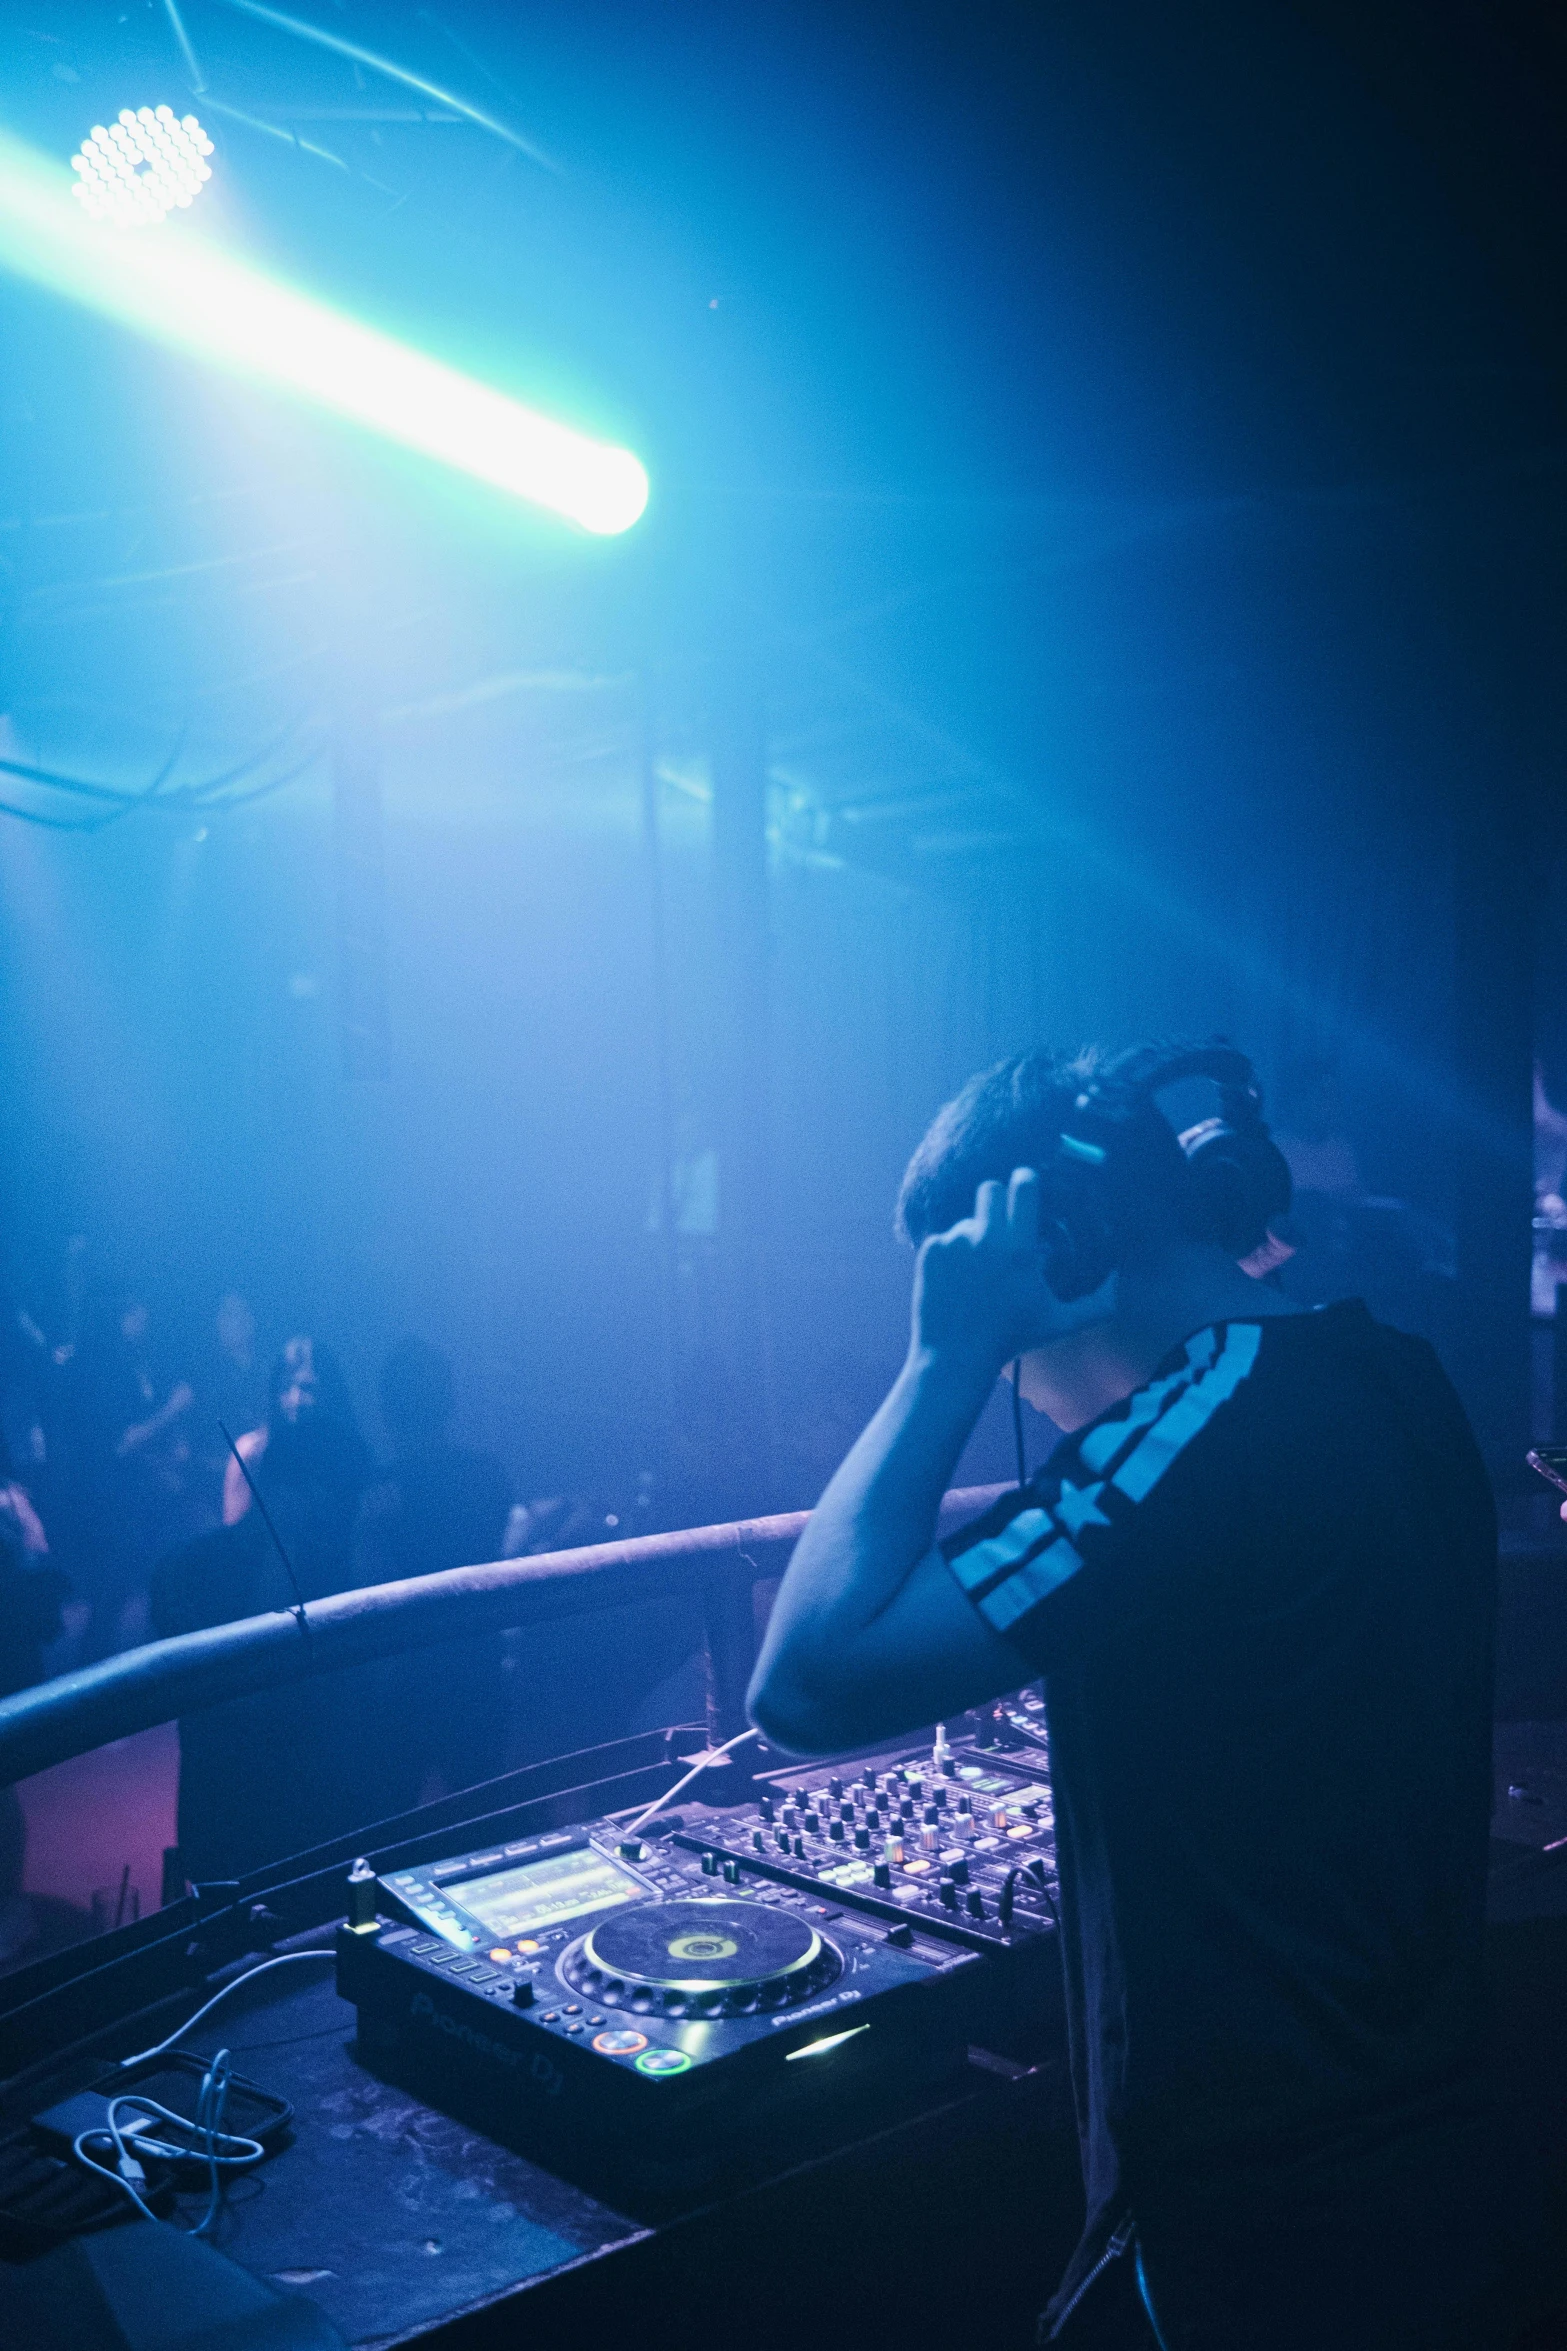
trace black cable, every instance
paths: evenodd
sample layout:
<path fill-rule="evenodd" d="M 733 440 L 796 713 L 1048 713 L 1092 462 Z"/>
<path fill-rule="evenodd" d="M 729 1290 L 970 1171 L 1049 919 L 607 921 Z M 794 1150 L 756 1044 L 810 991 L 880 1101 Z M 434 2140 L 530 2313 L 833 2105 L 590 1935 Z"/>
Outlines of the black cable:
<path fill-rule="evenodd" d="M 1020 1356 L 1013 1362 L 1011 1375 L 1012 1381 L 1011 1407 L 1017 1474 L 1017 1484 L 1020 1489 L 1027 1485 L 1027 1477 L 1020 1383 L 1022 1360 Z"/>
<path fill-rule="evenodd" d="M 305 1600 L 292 1563 L 239 1448 L 224 1423 L 219 1421 L 217 1425 L 244 1479 L 262 1522 L 283 1565 L 296 1600 L 296 1606 L 293 1612 L 301 1632 L 309 1641 L 310 1631 Z"/>

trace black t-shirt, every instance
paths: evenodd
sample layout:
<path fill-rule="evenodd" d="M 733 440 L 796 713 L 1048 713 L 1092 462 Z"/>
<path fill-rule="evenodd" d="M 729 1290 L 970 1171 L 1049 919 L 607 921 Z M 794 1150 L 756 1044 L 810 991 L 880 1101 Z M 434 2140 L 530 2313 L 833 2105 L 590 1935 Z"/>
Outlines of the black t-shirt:
<path fill-rule="evenodd" d="M 1306 1314 L 1204 1328 L 1166 1358 L 1146 1385 L 1060 1445 L 1037 1476 L 943 1546 L 966 1595 L 1045 1675 L 1057 1828 L 1070 2043 L 1088 2200 L 1088 2228 L 1068 2288 L 1120 2213 L 1244 2195 L 1268 2174 L 1318 2178 L 1462 2098 L 1477 2059 L 1483 1902 L 1488 1836 L 1496 1528 L 1489 1486 L 1460 1405 L 1428 1346 L 1378 1325 L 1353 1301 Z"/>

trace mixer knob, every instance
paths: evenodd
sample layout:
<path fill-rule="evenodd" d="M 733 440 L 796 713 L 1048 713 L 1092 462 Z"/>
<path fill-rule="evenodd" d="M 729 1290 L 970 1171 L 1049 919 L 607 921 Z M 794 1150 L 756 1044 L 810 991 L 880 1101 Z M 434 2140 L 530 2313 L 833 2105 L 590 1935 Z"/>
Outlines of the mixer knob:
<path fill-rule="evenodd" d="M 985 1911 L 982 1893 L 978 1887 L 970 1887 L 966 1895 L 964 1906 L 969 1916 L 978 1919 L 984 1919 Z"/>
<path fill-rule="evenodd" d="M 873 1882 L 880 1889 L 890 1888 L 892 1880 L 890 1865 L 885 1861 L 880 1861 L 873 1868 Z"/>
<path fill-rule="evenodd" d="M 727 1858 L 722 1865 L 722 1874 L 725 1881 L 732 1885 L 738 1885 L 740 1881 L 740 1869 L 738 1860 L 734 1858 Z"/>
<path fill-rule="evenodd" d="M 928 1826 L 936 1824 L 939 1820 L 939 1811 L 935 1803 L 925 1805 L 922 1815 L 923 1823 Z"/>
<path fill-rule="evenodd" d="M 869 1828 L 864 1825 L 856 1826 L 853 1832 L 853 1842 L 856 1849 L 861 1851 L 868 1850 L 871 1841 Z"/>
<path fill-rule="evenodd" d="M 803 1859 L 805 1854 L 805 1843 L 802 1835 L 796 1834 L 793 1839 L 791 1851 L 795 1857 Z"/>
<path fill-rule="evenodd" d="M 792 1830 L 797 1829 L 800 1824 L 800 1813 L 795 1804 L 791 1803 L 785 1806 L 782 1817 L 785 1826 Z"/>
<path fill-rule="evenodd" d="M 835 1776 L 830 1778 L 827 1791 L 832 1799 L 841 1799 L 844 1792 L 844 1786 L 841 1778 Z"/>
<path fill-rule="evenodd" d="M 1009 1824 L 1009 1815 L 1004 1805 L 996 1805 L 992 1810 L 990 1816 L 990 1826 L 996 1830 L 1005 1830 Z"/>
<path fill-rule="evenodd" d="M 924 1792 L 924 1782 L 918 1775 L 907 1775 L 907 1784 L 910 1795 L 916 1803 L 920 1801 Z"/>
<path fill-rule="evenodd" d="M 968 1883 L 969 1871 L 967 1859 L 959 1857 L 950 1864 L 943 1873 L 956 1883 L 962 1885 Z"/>
<path fill-rule="evenodd" d="M 764 1822 L 771 1823 L 774 1817 L 774 1800 L 772 1795 L 764 1792 L 759 1798 L 759 1809 L 761 1817 Z"/>
<path fill-rule="evenodd" d="M 956 1810 L 960 1817 L 972 1818 L 972 1797 L 966 1793 L 958 1795 Z"/>
<path fill-rule="evenodd" d="M 881 1826 L 881 1812 L 874 1804 L 866 1809 L 864 1816 L 866 1826 L 870 1829 L 875 1830 Z"/>
<path fill-rule="evenodd" d="M 717 1854 L 710 1852 L 705 1852 L 702 1857 L 701 1864 L 702 1873 L 709 1876 L 718 1875 L 719 1865 Z"/>
<path fill-rule="evenodd" d="M 762 1829 L 757 1829 L 752 1832 L 752 1846 L 758 1853 L 766 1850 L 766 1841 Z"/>
<path fill-rule="evenodd" d="M 786 1853 L 790 1850 L 790 1838 L 787 1829 L 780 1828 L 777 1833 L 776 1840 L 778 1851 Z"/>
<path fill-rule="evenodd" d="M 947 1804 L 949 1791 L 945 1785 L 938 1783 L 932 1792 L 935 1805 L 939 1809 L 945 1809 Z"/>
<path fill-rule="evenodd" d="M 958 1889 L 950 1879 L 944 1879 L 938 1890 L 940 1902 L 949 1909 L 956 1909 L 958 1902 Z"/>
<path fill-rule="evenodd" d="M 817 1833 L 820 1827 L 820 1817 L 814 1808 L 806 1811 L 803 1816 L 803 1824 L 805 1831 L 813 1835 Z"/>
<path fill-rule="evenodd" d="M 835 1843 L 844 1843 L 845 1835 L 844 1825 L 841 1819 L 835 1819 L 829 1822 L 827 1833 L 829 1840 Z"/>

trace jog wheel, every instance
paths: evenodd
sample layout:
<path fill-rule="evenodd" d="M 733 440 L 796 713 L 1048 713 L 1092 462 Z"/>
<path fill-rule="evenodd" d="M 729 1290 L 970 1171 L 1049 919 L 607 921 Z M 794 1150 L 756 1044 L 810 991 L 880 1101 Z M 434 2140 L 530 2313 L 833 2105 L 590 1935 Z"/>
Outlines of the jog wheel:
<path fill-rule="evenodd" d="M 561 1957 L 560 1972 L 573 1987 L 601 2005 L 694 2018 L 711 2018 L 787 2009 L 808 2000 L 836 1979 L 843 1965 L 837 1952 L 803 1918 L 756 1902 L 692 1899 L 623 1910 L 602 1920 Z"/>

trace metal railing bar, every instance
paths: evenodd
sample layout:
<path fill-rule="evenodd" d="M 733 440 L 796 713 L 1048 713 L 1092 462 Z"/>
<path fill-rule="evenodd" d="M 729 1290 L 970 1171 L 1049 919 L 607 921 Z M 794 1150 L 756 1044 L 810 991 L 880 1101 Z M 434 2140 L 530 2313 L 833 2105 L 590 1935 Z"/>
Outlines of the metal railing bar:
<path fill-rule="evenodd" d="M 809 1514 L 798 1512 L 468 1567 L 332 1595 L 306 1605 L 303 1629 L 295 1611 L 277 1611 L 146 1645 L 0 1700 L 0 1784 L 10 1783 L 167 1721 L 337 1669 L 386 1659 L 411 1648 L 598 1611 L 653 1597 L 687 1595 L 699 1602 L 708 1624 L 709 1724 L 731 1721 L 742 1701 L 751 1649 L 736 1621 L 735 1590 L 780 1574 Z M 984 1508 L 1000 1488 L 955 1489 L 943 1503 L 943 1524 L 954 1524 Z"/>

